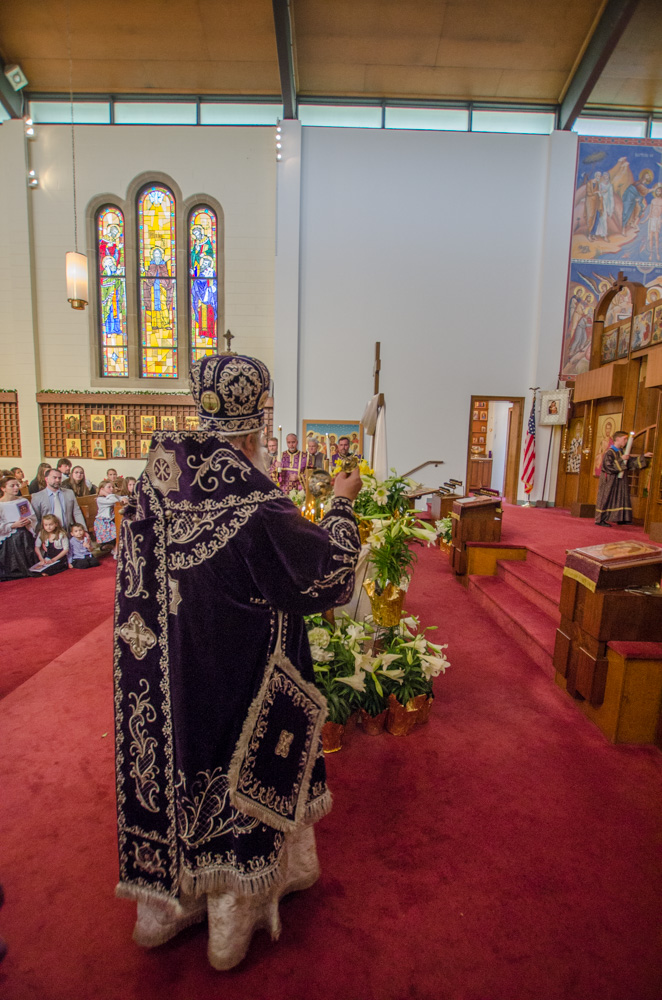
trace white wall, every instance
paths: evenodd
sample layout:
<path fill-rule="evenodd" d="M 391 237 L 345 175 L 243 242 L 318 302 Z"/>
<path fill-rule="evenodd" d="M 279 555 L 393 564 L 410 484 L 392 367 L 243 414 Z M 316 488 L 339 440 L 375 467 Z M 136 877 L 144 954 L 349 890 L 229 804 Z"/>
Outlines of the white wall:
<path fill-rule="evenodd" d="M 171 175 L 185 197 L 204 191 L 222 203 L 226 219 L 226 323 L 237 337 L 234 348 L 261 356 L 275 373 L 276 424 L 283 423 L 284 435 L 303 419 L 358 419 L 371 392 L 375 340 L 382 341 L 382 388 L 387 398 L 390 463 L 403 472 L 429 459 L 443 458 L 447 464 L 422 476 L 431 486 L 450 477 L 465 480 L 470 395 L 527 396 L 530 386 L 555 387 L 561 346 L 577 136 L 567 133 L 539 136 L 320 128 L 292 126 L 285 136 L 283 161 L 277 166 L 272 128 L 77 127 L 80 232 L 88 199 L 105 192 L 123 197 L 132 178 L 150 169 Z M 73 242 L 70 131 L 65 126 L 40 126 L 28 152 L 42 186 L 28 192 L 22 122 L 0 126 L 0 198 L 4 238 L 0 246 L 0 281 L 4 290 L 0 323 L 0 388 L 20 388 L 23 463 L 30 472 L 41 457 L 34 393 L 39 388 L 85 389 L 90 386 L 88 316 L 70 310 L 64 288 L 64 254 Z M 533 500 L 540 496 L 548 430 L 539 429 L 539 470 Z M 140 462 L 118 462 L 124 472 L 137 471 Z M 551 477 L 545 495 L 553 496 Z"/>
<path fill-rule="evenodd" d="M 530 385 L 556 386 L 566 280 L 573 188 L 575 135 L 554 133 L 553 137 L 318 128 L 303 128 L 302 159 L 299 397 L 301 418 L 358 418 L 371 391 L 374 341 L 382 341 L 382 385 L 387 401 L 390 464 L 403 471 L 428 459 L 443 458 L 446 463 L 439 474 L 431 469 L 424 477 L 431 485 L 450 476 L 465 480 L 467 436 L 471 395 L 526 396 Z"/>
<path fill-rule="evenodd" d="M 76 143 L 79 248 L 86 249 L 85 208 L 92 197 L 106 193 L 124 198 L 131 181 L 146 170 L 170 174 L 185 198 L 202 192 L 219 200 L 225 213 L 225 325 L 237 336 L 232 348 L 261 357 L 271 369 L 274 355 L 274 274 L 276 165 L 273 128 L 116 126 L 77 126 Z M 35 292 L 34 341 L 28 336 L 29 351 L 39 353 L 40 369 L 32 365 L 32 387 L 21 381 L 22 401 L 35 414 L 34 389 L 86 389 L 91 385 L 88 311 L 73 312 L 65 297 L 64 256 L 74 243 L 71 146 L 71 132 L 67 126 L 36 126 L 37 140 L 27 146 L 31 165 L 40 179 L 39 189 L 27 191 L 22 121 L 0 125 L 0 185 L 4 210 L 27 217 L 28 207 L 33 217 L 32 240 L 26 226 L 21 229 L 22 243 L 17 255 L 4 225 L 0 254 L 0 273 L 6 276 L 10 266 L 15 273 L 23 266 L 23 283 L 30 278 L 27 257 L 29 243 Z M 20 375 L 13 351 L 24 344 L 11 317 L 4 314 L 0 323 L 1 388 L 14 388 Z M 27 425 L 20 413 L 25 471 L 33 470 L 41 456 L 35 415 Z M 115 463 L 133 474 L 145 463 L 127 461 Z M 162 381 L 155 388 L 168 391 Z"/>
<path fill-rule="evenodd" d="M 488 405 L 488 428 L 486 438 L 486 451 L 492 453 L 492 474 L 490 487 L 503 493 L 505 474 L 506 451 L 508 427 L 508 412 L 512 405 L 510 401 L 500 400 L 491 400 Z"/>

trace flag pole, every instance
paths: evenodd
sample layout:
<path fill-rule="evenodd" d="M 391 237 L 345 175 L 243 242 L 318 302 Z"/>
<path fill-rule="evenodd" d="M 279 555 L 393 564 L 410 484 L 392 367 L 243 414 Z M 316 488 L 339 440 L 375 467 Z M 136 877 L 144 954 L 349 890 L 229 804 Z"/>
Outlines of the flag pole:
<path fill-rule="evenodd" d="M 524 468 L 520 477 L 520 481 L 524 483 L 524 490 L 528 498 L 522 506 L 527 507 L 531 507 L 532 505 L 529 498 L 534 486 L 535 470 L 535 413 L 536 393 L 540 387 L 537 387 L 529 387 L 533 394 L 531 409 L 527 426 L 527 433 L 525 441 L 524 462 Z"/>

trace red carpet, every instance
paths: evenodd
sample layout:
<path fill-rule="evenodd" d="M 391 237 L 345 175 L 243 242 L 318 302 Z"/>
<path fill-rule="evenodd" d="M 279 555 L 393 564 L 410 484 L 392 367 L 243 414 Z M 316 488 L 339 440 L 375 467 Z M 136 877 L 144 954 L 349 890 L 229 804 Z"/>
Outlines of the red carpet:
<path fill-rule="evenodd" d="M 504 511 L 502 526 L 502 543 L 524 545 L 564 565 L 566 550 L 625 539 L 651 542 L 642 527 L 634 525 L 606 527 L 598 527 L 593 519 L 572 517 L 567 510 L 559 508 L 542 508 L 515 506 L 503 503 Z"/>
<path fill-rule="evenodd" d="M 51 578 L 25 579 L 0 583 L 0 699 L 9 693 L 88 633 L 113 611 L 110 595 L 115 575 L 116 564 L 112 557 L 105 557 L 99 567 L 83 571 L 71 570 Z"/>
<path fill-rule="evenodd" d="M 206 965 L 206 931 L 196 927 L 154 953 L 141 951 L 130 940 L 135 908 L 112 897 L 116 875 L 109 618 L 0 703 L 3 736 L 2 878 L 7 898 L 0 925 L 11 949 L 0 969 L 0 994 L 8 1000 L 114 1000 L 222 997 L 226 1000 L 632 1000 L 661 1000 L 662 972 L 659 961 L 661 900 L 659 845 L 662 814 L 662 755 L 653 748 L 613 747 L 490 620 L 451 575 L 436 550 L 422 552 L 408 599 L 408 609 L 439 625 L 438 641 L 448 641 L 451 670 L 437 681 L 437 699 L 429 725 L 407 738 L 354 736 L 350 747 L 327 759 L 336 808 L 316 829 L 324 876 L 314 888 L 282 904 L 282 939 L 274 945 L 260 933 L 246 961 L 233 973 L 215 973 Z"/>

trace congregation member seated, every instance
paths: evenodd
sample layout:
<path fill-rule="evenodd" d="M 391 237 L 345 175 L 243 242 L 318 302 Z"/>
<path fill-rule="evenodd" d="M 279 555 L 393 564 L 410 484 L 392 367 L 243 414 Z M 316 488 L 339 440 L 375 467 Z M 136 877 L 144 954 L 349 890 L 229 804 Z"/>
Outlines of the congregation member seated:
<path fill-rule="evenodd" d="M 28 488 L 28 483 L 24 475 L 23 470 L 19 467 L 15 467 L 10 470 L 12 477 L 16 479 L 19 483 L 20 489 Z"/>
<path fill-rule="evenodd" d="M 126 477 L 125 484 L 127 492 L 127 496 L 132 497 L 135 493 L 135 487 L 138 480 L 134 477 Z"/>
<path fill-rule="evenodd" d="M 96 494 L 96 487 L 86 478 L 85 471 L 82 466 L 77 465 L 72 467 L 68 478 L 62 482 L 62 489 L 69 489 L 78 497 L 90 496 Z"/>
<path fill-rule="evenodd" d="M 38 561 L 30 571 L 36 575 L 52 576 L 69 569 L 67 560 L 69 547 L 68 537 L 58 517 L 46 513 L 42 520 L 42 525 L 37 537 L 35 548 Z"/>
<path fill-rule="evenodd" d="M 69 477 L 72 466 L 72 464 L 68 458 L 62 458 L 58 460 L 56 465 L 56 469 L 61 472 L 63 481 L 64 480 Z"/>
<path fill-rule="evenodd" d="M 99 484 L 97 496 L 97 514 L 94 521 L 94 532 L 97 543 L 101 545 L 112 543 L 116 543 L 117 536 L 114 512 L 114 506 L 118 501 L 128 502 L 127 497 L 122 497 L 114 492 L 114 483 L 106 479 Z M 116 544 L 112 553 L 116 559 Z"/>
<path fill-rule="evenodd" d="M 118 498 L 127 495 L 127 492 L 124 477 L 119 476 L 117 470 L 111 467 L 107 470 L 106 479 L 111 482 L 113 488 L 113 492 Z"/>
<path fill-rule="evenodd" d="M 29 501 L 21 496 L 19 481 L 12 477 L 0 478 L 0 580 L 7 580 L 23 578 L 29 576 L 30 567 L 37 561 L 34 549 L 37 518 Z"/>
<path fill-rule="evenodd" d="M 61 488 L 62 475 L 58 470 L 50 469 L 46 477 L 46 488 L 32 495 L 32 506 L 40 522 L 46 514 L 54 514 L 61 522 L 66 532 L 75 522 L 86 528 L 86 524 L 75 495 L 71 490 Z"/>
<path fill-rule="evenodd" d="M 38 467 L 36 474 L 32 481 L 29 484 L 29 490 L 30 494 L 34 494 L 46 488 L 46 483 L 45 478 L 46 474 L 52 467 L 50 463 L 42 462 Z"/>
<path fill-rule="evenodd" d="M 89 534 L 78 524 L 74 524 L 71 529 L 69 543 L 68 561 L 70 568 L 77 569 L 85 569 L 100 566 L 98 559 L 93 554 L 91 548 L 91 543 Z"/>

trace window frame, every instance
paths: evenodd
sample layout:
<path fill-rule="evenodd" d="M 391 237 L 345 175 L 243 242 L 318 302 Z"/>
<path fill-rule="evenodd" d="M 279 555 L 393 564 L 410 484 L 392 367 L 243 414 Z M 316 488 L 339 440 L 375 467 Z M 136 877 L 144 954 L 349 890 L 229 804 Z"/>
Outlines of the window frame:
<path fill-rule="evenodd" d="M 129 183 L 125 198 L 109 191 L 94 197 L 86 205 L 86 227 L 89 285 L 88 317 L 90 354 L 90 387 L 121 391 L 131 390 L 169 392 L 188 391 L 188 377 L 191 364 L 191 334 L 189 296 L 188 237 L 187 223 L 191 211 L 198 206 L 209 207 L 217 216 L 217 262 L 218 306 L 217 325 L 220 345 L 221 331 L 225 329 L 225 213 L 219 201 L 207 193 L 199 192 L 185 198 L 174 178 L 160 171 L 148 171 L 137 176 Z M 140 289 L 138 271 L 138 196 L 150 184 L 159 184 L 169 189 L 175 199 L 175 221 L 177 288 L 176 310 L 177 336 L 177 378 L 141 376 L 141 340 L 139 299 Z M 125 258 L 129 376 L 102 376 L 101 335 L 99 316 L 98 255 L 96 237 L 96 220 L 99 210 L 107 206 L 115 206 L 123 213 L 125 228 Z"/>

